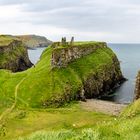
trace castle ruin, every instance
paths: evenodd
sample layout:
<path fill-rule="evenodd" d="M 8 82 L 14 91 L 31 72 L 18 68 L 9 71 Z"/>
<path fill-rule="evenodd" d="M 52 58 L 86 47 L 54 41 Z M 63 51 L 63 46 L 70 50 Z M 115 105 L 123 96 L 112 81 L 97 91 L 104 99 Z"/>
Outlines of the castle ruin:
<path fill-rule="evenodd" d="M 107 47 L 107 44 L 103 42 L 97 43 L 91 43 L 77 44 L 75 43 L 74 45 L 74 37 L 72 37 L 70 42 L 66 42 L 66 38 L 64 37 L 61 42 L 56 42 L 51 46 L 54 48 L 52 52 L 51 64 L 52 68 L 58 67 L 57 68 L 65 67 L 71 62 L 72 62 L 77 59 L 90 54 L 95 52 L 97 48 L 106 47 Z"/>

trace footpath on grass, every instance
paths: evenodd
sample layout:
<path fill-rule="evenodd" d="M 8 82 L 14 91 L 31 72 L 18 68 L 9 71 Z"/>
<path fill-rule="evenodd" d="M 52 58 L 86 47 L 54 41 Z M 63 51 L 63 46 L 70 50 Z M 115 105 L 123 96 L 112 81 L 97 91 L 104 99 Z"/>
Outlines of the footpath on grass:
<path fill-rule="evenodd" d="M 13 105 L 9 108 L 4 111 L 0 116 L 0 122 L 1 122 L 3 118 L 9 114 L 11 111 L 12 113 L 12 111 L 15 107 L 17 103 L 18 90 L 20 85 L 21 85 L 26 78 L 25 76 L 20 82 L 16 85 L 14 95 L 15 99 Z"/>
<path fill-rule="evenodd" d="M 86 102 L 80 102 L 81 107 L 86 110 L 89 111 L 94 111 L 101 112 L 107 114 L 118 116 L 121 111 L 128 105 L 124 104 L 118 104 L 113 102 L 100 100 L 94 99 L 90 99 L 86 100 Z"/>

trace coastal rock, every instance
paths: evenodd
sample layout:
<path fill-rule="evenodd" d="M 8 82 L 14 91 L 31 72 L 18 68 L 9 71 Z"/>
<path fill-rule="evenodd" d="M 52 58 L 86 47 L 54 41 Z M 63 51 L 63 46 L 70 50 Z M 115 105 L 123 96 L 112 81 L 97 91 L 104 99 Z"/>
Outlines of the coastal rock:
<path fill-rule="evenodd" d="M 137 76 L 136 79 L 135 94 L 135 98 L 136 100 L 140 98 L 140 71 L 139 71 Z"/>
<path fill-rule="evenodd" d="M 31 48 L 32 50 L 32 48 L 43 47 L 47 47 L 52 44 L 52 41 L 51 41 L 46 38 L 42 36 L 34 35 L 20 35 L 15 37 L 19 38 L 21 41 L 22 39 L 22 41 L 25 45 L 27 48 Z"/>
<path fill-rule="evenodd" d="M 122 74 L 119 61 L 116 55 L 108 48 L 106 43 L 102 42 L 95 43 L 95 42 L 90 43 L 78 44 L 72 46 L 62 47 L 57 47 L 53 48 L 52 55 L 51 65 L 54 70 L 54 72 L 58 70 L 60 71 L 64 71 L 65 69 L 70 68 L 70 65 L 74 63 L 78 60 L 80 60 L 78 62 L 82 59 L 91 55 L 94 57 L 94 53 L 96 56 L 96 54 L 98 50 L 102 50 L 102 53 L 105 53 L 106 50 L 108 50 L 108 57 L 104 59 L 110 62 L 103 63 L 105 64 L 99 63 L 98 64 L 90 62 L 90 64 L 93 68 L 91 69 L 90 70 L 90 74 L 87 70 L 81 79 L 82 85 L 78 88 L 74 97 L 70 89 L 70 88 L 64 92 L 63 96 L 59 96 L 51 98 L 53 99 L 46 100 L 44 104 L 43 105 L 47 106 L 51 104 L 63 104 L 63 102 L 69 102 L 69 101 L 74 99 L 78 100 L 82 100 L 94 98 L 99 98 L 105 95 L 109 94 L 119 86 L 121 85 L 121 84 L 125 79 Z M 79 75 L 77 70 L 80 69 L 79 66 L 75 64 L 75 66 L 74 64 L 75 70 L 72 67 L 71 70 L 75 71 L 75 74 L 77 73 L 77 77 Z M 90 67 L 86 62 L 84 63 L 80 63 L 82 64 L 80 67 Z M 94 64 L 95 65 L 98 65 L 98 68 L 94 68 Z M 73 86 L 75 85 L 68 85 L 68 87 Z M 100 58 L 95 58 L 98 59 L 102 59 Z"/>
<path fill-rule="evenodd" d="M 87 44 L 82 44 L 74 46 L 73 44 L 72 46 L 70 45 L 69 47 L 57 48 L 53 50 L 52 55 L 51 64 L 53 68 L 55 67 L 62 68 L 60 67 L 65 67 L 71 62 L 72 62 L 77 59 L 92 53 L 96 51 L 98 49 L 102 47 L 106 47 L 108 45 L 105 43 L 97 43 L 99 44 L 93 43 L 89 44 L 89 43 Z"/>
<path fill-rule="evenodd" d="M 0 69 L 6 69 L 10 70 L 14 72 L 21 71 L 25 70 L 31 67 L 32 65 L 32 64 L 29 59 L 28 56 L 27 50 L 23 44 L 22 41 L 19 40 L 10 36 L 5 35 L 1 35 L 0 38 Z"/>
<path fill-rule="evenodd" d="M 107 64 L 103 66 L 103 70 L 99 71 L 98 71 L 95 73 L 94 73 L 87 77 L 87 79 L 83 82 L 85 91 L 85 97 L 89 99 L 99 97 L 104 95 L 108 95 L 109 94 L 121 84 L 125 79 L 122 75 L 120 68 L 120 65 L 118 60 L 116 56 L 112 57 L 113 62 L 110 66 L 110 63 L 109 65 Z"/>

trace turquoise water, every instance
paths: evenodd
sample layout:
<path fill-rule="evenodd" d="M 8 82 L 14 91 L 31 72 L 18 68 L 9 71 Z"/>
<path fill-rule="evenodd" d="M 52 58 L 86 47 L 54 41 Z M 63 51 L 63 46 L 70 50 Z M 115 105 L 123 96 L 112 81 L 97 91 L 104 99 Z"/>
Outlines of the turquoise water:
<path fill-rule="evenodd" d="M 128 79 L 128 81 L 127 81 L 120 86 L 112 95 L 108 97 L 105 97 L 102 99 L 114 101 L 118 103 L 129 103 L 133 101 L 134 95 L 135 81 L 138 70 L 140 70 L 140 44 L 108 44 L 108 45 L 116 54 L 118 58 L 121 63 L 121 67 L 124 77 Z M 45 48 L 38 48 L 35 50 L 28 50 L 29 57 L 32 62 L 32 63 L 36 64 L 40 57 L 40 56 Z"/>

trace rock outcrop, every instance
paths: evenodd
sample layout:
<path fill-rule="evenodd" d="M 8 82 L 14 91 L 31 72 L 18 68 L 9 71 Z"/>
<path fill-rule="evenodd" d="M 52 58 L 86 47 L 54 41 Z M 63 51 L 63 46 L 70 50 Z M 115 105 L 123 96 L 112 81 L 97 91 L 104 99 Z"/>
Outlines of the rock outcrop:
<path fill-rule="evenodd" d="M 103 47 L 107 47 L 107 44 L 102 42 L 103 43 L 99 43 L 98 41 L 98 44 L 94 43 L 89 44 L 91 43 L 76 45 L 70 45 L 66 47 L 61 47 L 63 48 L 59 47 L 57 49 L 57 47 L 53 50 L 52 55 L 51 64 L 53 68 L 55 67 L 62 68 L 60 67 L 65 67 L 71 62 L 72 62 L 77 59 L 92 53 L 96 51 L 98 49 Z M 70 44 L 72 44 L 71 42 Z"/>
<path fill-rule="evenodd" d="M 139 71 L 137 76 L 136 79 L 135 94 L 135 98 L 136 100 L 140 98 L 140 71 Z"/>
<path fill-rule="evenodd" d="M 63 71 L 67 70 L 67 67 L 71 69 L 73 71 L 78 74 L 80 68 L 78 63 L 82 60 L 81 59 L 86 63 L 81 63 L 83 70 L 85 66 L 86 67 L 90 67 L 89 65 L 93 65 L 91 69 L 89 68 L 90 72 L 88 71 L 84 73 L 83 78 L 81 75 L 81 80 L 82 84 L 77 91 L 77 93 L 72 97 L 71 91 L 66 90 L 64 94 L 65 96 L 58 98 L 53 98 L 46 101 L 45 104 L 46 105 L 59 103 L 71 100 L 72 98 L 76 99 L 80 99 L 82 100 L 94 98 L 99 98 L 105 95 L 107 95 L 113 92 L 116 88 L 120 86 L 120 85 L 125 79 L 122 74 L 120 67 L 120 64 L 116 55 L 108 48 L 106 43 L 102 42 L 95 42 L 79 43 L 75 43 L 75 44 L 71 46 L 68 42 L 63 43 L 63 40 L 61 44 L 61 42 L 56 42 L 56 43 L 52 45 L 53 50 L 52 51 L 52 55 L 51 64 L 52 68 L 55 68 L 54 71 L 56 70 Z M 105 55 L 106 62 L 104 63 L 99 63 L 94 60 L 93 61 L 89 60 L 87 61 L 91 61 L 90 63 L 83 60 L 84 58 L 92 56 L 93 57 L 97 54 L 100 49 L 102 54 L 103 53 L 108 53 L 106 57 Z M 75 63 L 74 68 L 76 69 L 71 68 L 70 64 Z M 97 59 L 102 59 L 100 58 L 94 58 Z M 61 45 L 64 44 L 63 46 Z M 102 57 L 104 56 L 99 56 Z"/>
<path fill-rule="evenodd" d="M 27 48 L 31 48 L 32 50 L 32 48 L 43 47 L 47 47 L 52 44 L 52 41 L 51 41 L 46 38 L 42 36 L 32 35 L 21 35 L 19 36 L 15 36 L 18 38 L 21 40 L 22 40 L 22 41 L 25 45 Z"/>
<path fill-rule="evenodd" d="M 120 85 L 125 79 L 122 75 L 122 73 L 120 69 L 120 65 L 118 60 L 116 56 L 114 55 L 112 58 L 113 63 L 111 64 L 113 65 L 107 64 L 102 66 L 102 70 L 96 71 L 96 73 L 94 73 L 87 77 L 83 83 L 85 92 L 85 97 L 89 99 L 91 98 L 98 97 L 98 98 L 109 94 L 118 87 L 120 86 Z"/>
<path fill-rule="evenodd" d="M 1 35 L 0 38 L 0 69 L 6 69 L 10 70 L 14 72 L 21 71 L 25 70 L 31 67 L 32 65 L 32 64 L 29 59 L 28 56 L 27 50 L 23 44 L 19 39 L 14 38 L 10 36 L 5 35 Z"/>

